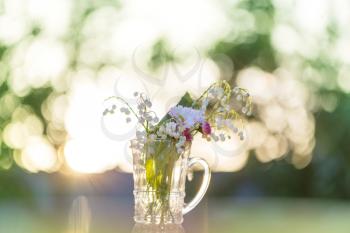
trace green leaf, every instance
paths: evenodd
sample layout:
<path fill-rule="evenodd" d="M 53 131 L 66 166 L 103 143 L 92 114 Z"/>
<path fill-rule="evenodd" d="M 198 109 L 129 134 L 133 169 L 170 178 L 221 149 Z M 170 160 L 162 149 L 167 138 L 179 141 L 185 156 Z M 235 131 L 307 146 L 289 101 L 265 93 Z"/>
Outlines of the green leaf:
<path fill-rule="evenodd" d="M 186 92 L 184 96 L 181 98 L 179 102 L 176 106 L 180 105 L 186 107 L 191 107 L 193 103 L 194 102 L 192 98 L 188 92 Z"/>

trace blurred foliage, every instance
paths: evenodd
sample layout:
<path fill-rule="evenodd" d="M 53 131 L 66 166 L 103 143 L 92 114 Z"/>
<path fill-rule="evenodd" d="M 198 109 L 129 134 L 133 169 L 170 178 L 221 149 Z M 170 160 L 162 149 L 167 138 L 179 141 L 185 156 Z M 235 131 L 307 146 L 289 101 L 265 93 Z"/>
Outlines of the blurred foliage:
<path fill-rule="evenodd" d="M 287 156 L 279 160 L 263 164 L 257 161 L 254 156 L 250 156 L 248 164 L 243 170 L 236 174 L 218 174 L 214 178 L 212 195 L 266 195 L 306 197 L 319 197 L 350 198 L 350 149 L 348 141 L 350 137 L 350 97 L 337 84 L 336 80 L 339 74 L 339 70 L 344 64 L 328 54 L 339 36 L 339 29 L 336 23 L 332 21 L 328 25 L 326 34 L 318 55 L 313 58 L 302 56 L 301 54 L 285 55 L 275 49 L 271 41 L 276 18 L 276 10 L 272 1 L 266 0 L 242 0 L 232 11 L 232 21 L 240 21 L 235 14 L 237 9 L 245 11 L 254 18 L 255 26 L 254 30 L 233 31 L 234 39 L 230 40 L 223 40 L 214 45 L 208 53 L 214 58 L 218 54 L 223 54 L 232 60 L 234 67 L 234 72 L 230 78 L 233 83 L 240 71 L 248 67 L 255 66 L 267 72 L 272 72 L 287 60 L 296 61 L 300 70 L 296 75 L 309 87 L 310 92 L 315 93 L 315 98 L 324 99 L 313 110 L 316 121 L 316 145 L 312 162 L 302 170 L 296 170 L 289 162 Z M 51 84 L 38 88 L 33 88 L 23 96 L 16 95 L 9 87 L 8 79 L 13 71 L 9 69 L 10 65 L 9 54 L 16 48 L 16 44 L 12 46 L 4 45 L 0 40 L 0 100 L 7 96 L 13 98 L 13 106 L 0 106 L 0 126 L 1 132 L 11 120 L 13 111 L 16 106 L 25 106 L 37 116 L 44 125 L 44 135 L 47 135 L 47 121 L 42 113 L 42 106 L 49 95 L 55 92 Z M 70 69 L 75 70 L 79 65 L 79 52 L 81 48 L 81 40 L 84 23 L 92 13 L 103 6 L 107 6 L 119 9 L 120 5 L 118 1 L 99 0 L 101 1 L 76 1 L 72 18 L 71 29 L 68 34 L 63 40 L 71 47 L 69 65 Z M 16 176 L 18 172 L 16 167 L 10 171 L 0 171 L 0 196 L 9 196 L 19 193 L 26 193 L 26 187 L 20 175 Z M 156 70 L 166 63 L 176 60 L 171 54 L 166 38 L 161 38 L 153 45 L 148 65 L 151 69 Z M 16 151 L 12 149 L 0 139 L 0 170 L 8 170 L 13 163 L 13 155 Z M 34 25 L 24 39 L 29 41 L 41 35 L 42 31 L 41 25 Z M 114 64 L 123 61 L 112 61 L 107 58 L 96 65 L 95 69 L 99 69 L 109 63 Z M 333 98 L 337 103 L 334 108 L 328 108 L 322 104 Z M 312 71 L 311 75 L 303 70 Z"/>
<path fill-rule="evenodd" d="M 242 171 L 235 175 L 227 174 L 221 174 L 214 177 L 212 195 L 217 196 L 233 195 L 240 196 L 274 196 L 350 198 L 350 156 L 350 149 L 348 140 L 350 136 L 350 97 L 337 87 L 336 80 L 342 63 L 329 56 L 329 49 L 333 48 L 338 35 L 338 28 L 332 21 L 327 28 L 327 35 L 326 46 L 320 48 L 320 55 L 313 59 L 298 57 L 302 64 L 301 68 L 311 67 L 319 73 L 322 82 L 311 77 L 301 78 L 320 98 L 327 98 L 323 101 L 333 97 L 338 101 L 335 110 L 330 112 L 319 108 L 315 111 L 316 123 L 316 146 L 314 151 L 313 160 L 307 167 L 301 170 L 297 170 L 285 159 L 271 162 L 267 164 L 262 164 L 251 156 L 247 165 Z M 271 44 L 271 36 L 274 19 L 274 8 L 270 1 L 248 1 L 242 2 L 242 7 L 252 13 L 257 23 L 265 23 L 266 32 L 260 33 L 256 31 L 250 34 L 241 43 L 231 42 L 220 42 L 211 53 L 213 54 L 222 53 L 230 57 L 235 65 L 235 74 L 249 66 L 257 66 L 268 72 L 274 71 L 279 65 L 279 55 Z M 260 10 L 266 15 L 267 21 L 259 21 L 259 14 L 254 14 Z M 232 188 L 227 189 L 228 185 Z"/>
<path fill-rule="evenodd" d="M 20 197 L 24 200 L 28 200 L 29 203 L 31 203 L 33 198 L 34 188 L 31 183 L 28 183 L 24 176 L 23 170 L 16 167 L 15 167 L 10 170 L 12 171 L 4 170 L 0 170 L 0 184 L 1 182 L 0 191 L 0 198 L 3 199 L 10 199 L 16 197 Z"/>
<path fill-rule="evenodd" d="M 272 4 L 269 0 L 258 1 L 250 0 L 243 1 L 239 4 L 239 8 L 243 9 L 251 13 L 254 18 L 254 21 L 257 23 L 256 28 L 263 28 L 263 31 L 259 31 L 255 30 L 246 35 L 238 35 L 238 37 L 235 41 L 227 42 L 221 42 L 216 45 L 211 53 L 214 54 L 222 53 L 230 57 L 233 62 L 237 72 L 242 69 L 251 66 L 255 66 L 260 67 L 264 70 L 268 71 L 272 71 L 277 68 L 277 64 L 275 60 L 275 51 L 271 44 L 271 38 L 270 38 L 273 25 L 274 12 L 274 8 Z"/>

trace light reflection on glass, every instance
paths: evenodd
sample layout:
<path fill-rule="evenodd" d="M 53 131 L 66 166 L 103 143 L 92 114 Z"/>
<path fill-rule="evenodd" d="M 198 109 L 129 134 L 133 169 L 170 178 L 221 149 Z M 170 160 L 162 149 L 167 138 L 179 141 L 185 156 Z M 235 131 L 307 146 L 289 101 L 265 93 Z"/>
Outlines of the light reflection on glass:
<path fill-rule="evenodd" d="M 80 196 L 73 200 L 73 202 L 69 213 L 69 223 L 68 232 L 66 233 L 89 233 L 90 231 L 91 217 L 91 212 L 88 200 L 85 196 Z"/>

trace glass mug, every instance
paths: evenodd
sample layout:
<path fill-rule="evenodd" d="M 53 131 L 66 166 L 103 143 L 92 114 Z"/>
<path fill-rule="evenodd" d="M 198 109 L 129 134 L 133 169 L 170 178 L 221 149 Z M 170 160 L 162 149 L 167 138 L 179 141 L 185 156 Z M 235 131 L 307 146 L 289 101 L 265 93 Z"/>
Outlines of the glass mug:
<path fill-rule="evenodd" d="M 134 196 L 135 200 L 135 208 L 134 219 L 136 223 L 151 224 L 181 224 L 183 221 L 183 215 L 189 212 L 199 204 L 208 188 L 211 176 L 210 169 L 206 161 L 198 157 L 189 158 L 191 146 L 188 142 L 185 149 L 179 153 L 176 149 L 176 142 L 169 140 L 154 140 L 141 144 L 136 140 L 132 140 L 131 145 L 133 157 Z M 204 170 L 204 177 L 200 188 L 198 192 L 190 203 L 184 203 L 186 178 L 192 167 L 198 163 Z"/>

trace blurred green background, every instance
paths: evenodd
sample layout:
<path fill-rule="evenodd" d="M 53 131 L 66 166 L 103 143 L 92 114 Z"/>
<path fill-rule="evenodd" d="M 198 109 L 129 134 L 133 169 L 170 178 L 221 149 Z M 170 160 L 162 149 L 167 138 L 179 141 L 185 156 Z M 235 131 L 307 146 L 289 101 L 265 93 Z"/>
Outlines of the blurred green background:
<path fill-rule="evenodd" d="M 28 204 L 40 203 L 40 197 L 47 195 L 101 194 L 131 197 L 132 186 L 131 171 L 130 155 L 125 146 L 131 134 L 119 121 L 104 122 L 108 127 L 107 134 L 101 127 L 101 116 L 105 98 L 115 94 L 129 99 L 134 91 L 143 91 L 150 95 L 155 103 L 156 111 L 160 115 L 188 89 L 196 96 L 215 80 L 226 79 L 232 84 L 247 88 L 252 95 L 254 104 L 253 116 L 246 120 L 247 142 L 229 149 L 232 155 L 222 154 L 212 145 L 205 147 L 199 140 L 192 152 L 206 158 L 215 172 L 209 192 L 209 198 L 320 198 L 324 201 L 329 200 L 346 201 L 350 196 L 350 119 L 350 2 L 346 0 L 278 0 L 172 1 L 62 0 L 0 0 L 0 203 L 22 199 Z M 189 193 L 194 194 L 195 184 L 189 187 Z"/>

